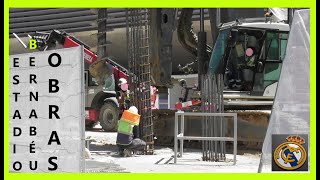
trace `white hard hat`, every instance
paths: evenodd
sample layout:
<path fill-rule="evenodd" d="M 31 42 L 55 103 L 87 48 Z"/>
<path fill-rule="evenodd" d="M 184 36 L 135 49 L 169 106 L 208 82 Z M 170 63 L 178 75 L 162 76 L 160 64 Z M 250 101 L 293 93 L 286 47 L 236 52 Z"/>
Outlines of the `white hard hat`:
<path fill-rule="evenodd" d="M 138 114 L 138 110 L 135 106 L 131 106 L 128 110 L 131 112 Z"/>

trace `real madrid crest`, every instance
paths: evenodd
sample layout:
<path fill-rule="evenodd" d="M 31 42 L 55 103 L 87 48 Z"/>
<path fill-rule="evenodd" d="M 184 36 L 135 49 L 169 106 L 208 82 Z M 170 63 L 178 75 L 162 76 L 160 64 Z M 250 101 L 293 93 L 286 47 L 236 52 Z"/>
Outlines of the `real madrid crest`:
<path fill-rule="evenodd" d="M 295 170 L 302 166 L 305 162 L 307 158 L 307 153 L 305 149 L 305 148 L 301 145 L 305 143 L 305 139 L 297 135 L 298 136 L 289 136 L 286 138 L 287 142 L 282 143 L 275 148 L 274 153 L 274 162 L 281 168 L 285 170 Z"/>

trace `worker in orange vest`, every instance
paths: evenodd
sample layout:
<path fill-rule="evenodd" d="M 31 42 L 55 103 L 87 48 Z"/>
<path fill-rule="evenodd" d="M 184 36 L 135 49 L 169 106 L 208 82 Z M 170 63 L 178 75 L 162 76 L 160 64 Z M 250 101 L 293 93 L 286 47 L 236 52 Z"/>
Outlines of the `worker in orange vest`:
<path fill-rule="evenodd" d="M 119 148 L 119 156 L 124 157 L 129 157 L 133 154 L 132 153 L 138 150 L 142 150 L 145 148 L 146 144 L 143 140 L 139 139 L 138 133 L 138 127 L 140 120 L 140 115 L 138 114 L 138 110 L 135 106 L 131 106 L 129 109 L 124 111 L 120 120 L 119 119 L 118 127 L 117 140 L 116 142 Z"/>

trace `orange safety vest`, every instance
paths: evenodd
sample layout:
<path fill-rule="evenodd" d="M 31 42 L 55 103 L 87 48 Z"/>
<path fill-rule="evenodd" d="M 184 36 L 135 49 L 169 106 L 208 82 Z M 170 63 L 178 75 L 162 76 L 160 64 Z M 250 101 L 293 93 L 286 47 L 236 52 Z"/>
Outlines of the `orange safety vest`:
<path fill-rule="evenodd" d="M 132 112 L 128 110 L 125 110 L 123 113 L 121 118 L 120 121 L 122 120 L 123 121 L 128 123 L 129 124 L 134 125 L 138 125 L 140 120 L 140 115 Z"/>
<path fill-rule="evenodd" d="M 119 120 L 118 127 L 117 142 L 115 142 L 119 145 L 128 145 L 131 143 L 132 139 L 133 131 L 133 127 L 134 125 L 138 125 L 140 120 L 140 115 L 127 110 L 125 110 L 122 115 L 121 119 Z"/>

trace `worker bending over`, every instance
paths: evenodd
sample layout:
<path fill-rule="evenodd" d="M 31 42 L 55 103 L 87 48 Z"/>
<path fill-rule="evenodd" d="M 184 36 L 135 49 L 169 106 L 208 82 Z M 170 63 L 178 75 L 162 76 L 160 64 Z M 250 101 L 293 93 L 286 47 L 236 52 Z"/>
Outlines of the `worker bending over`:
<path fill-rule="evenodd" d="M 119 148 L 119 156 L 124 157 L 129 157 L 133 154 L 132 153 L 136 151 L 143 150 L 146 145 L 146 143 L 142 140 L 138 138 L 138 133 L 139 135 L 138 128 L 139 123 L 140 119 L 140 116 L 136 107 L 132 105 L 129 109 L 124 111 L 120 120 L 119 119 L 118 127 L 117 140 L 116 142 Z"/>

